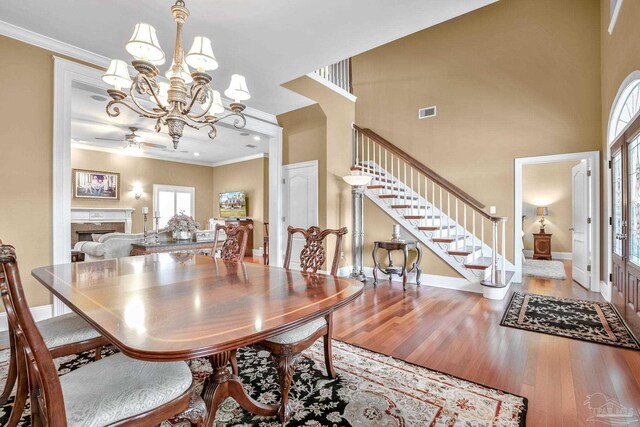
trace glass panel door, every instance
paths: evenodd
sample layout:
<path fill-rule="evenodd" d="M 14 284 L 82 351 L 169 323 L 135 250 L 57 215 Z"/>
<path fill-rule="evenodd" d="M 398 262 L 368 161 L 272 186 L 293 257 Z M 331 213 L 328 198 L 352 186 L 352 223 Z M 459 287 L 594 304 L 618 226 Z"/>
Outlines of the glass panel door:
<path fill-rule="evenodd" d="M 629 261 L 634 264 L 640 266 L 640 136 L 629 142 L 628 151 L 628 177 L 629 199 L 628 205 L 629 211 L 628 220 Z"/>
<path fill-rule="evenodd" d="M 612 219 L 613 237 L 613 253 L 621 257 L 623 256 L 623 244 L 620 238 L 622 234 L 623 210 L 623 190 L 622 151 L 618 150 L 612 157 L 612 205 L 613 214 Z"/>

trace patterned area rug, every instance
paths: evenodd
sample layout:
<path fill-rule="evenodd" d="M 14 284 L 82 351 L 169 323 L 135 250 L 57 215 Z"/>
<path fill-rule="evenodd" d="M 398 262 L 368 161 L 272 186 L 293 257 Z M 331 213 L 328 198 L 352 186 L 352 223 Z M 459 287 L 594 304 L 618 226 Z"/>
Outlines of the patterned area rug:
<path fill-rule="evenodd" d="M 614 307 L 608 303 L 579 300 L 515 292 L 501 321 L 501 325 L 521 329 L 614 346 L 640 350 L 639 342 L 628 328 Z"/>
<path fill-rule="evenodd" d="M 564 265 L 561 261 L 539 260 L 527 259 L 522 265 L 522 274 L 525 276 L 563 280 L 567 278 Z"/>
<path fill-rule="evenodd" d="M 301 357 L 290 396 L 296 408 L 293 419 L 287 426 L 521 426 L 525 423 L 527 402 L 524 398 L 460 379 L 334 340 L 334 360 L 339 376 L 335 381 L 325 376 L 322 344 L 320 340 Z M 279 394 L 275 369 L 267 352 L 250 348 L 238 351 L 240 374 L 247 390 L 254 398 L 266 403 L 279 402 Z M 217 412 L 216 426 L 281 426 L 275 418 L 255 416 L 245 412 L 231 399 L 227 399 Z M 88 352 L 79 355 L 57 359 L 61 375 L 91 361 L 92 353 Z M 207 359 L 195 359 L 189 362 L 195 379 L 200 385 L 211 369 Z M 189 426 L 188 422 L 177 417 L 162 423 L 162 427 Z M 0 352 L 0 378 L 5 378 L 7 367 L 7 351 Z M 0 425 L 6 424 L 11 406 L 11 402 L 0 408 Z M 30 426 L 28 417 L 24 415 L 21 426 Z M 114 350 L 106 350 L 105 355 L 112 354 Z"/>

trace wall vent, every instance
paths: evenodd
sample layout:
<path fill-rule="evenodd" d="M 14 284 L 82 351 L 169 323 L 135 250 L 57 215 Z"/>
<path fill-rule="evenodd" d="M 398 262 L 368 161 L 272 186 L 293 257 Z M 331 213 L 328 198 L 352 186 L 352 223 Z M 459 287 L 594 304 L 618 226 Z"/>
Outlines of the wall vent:
<path fill-rule="evenodd" d="M 421 119 L 429 118 L 434 117 L 437 115 L 437 107 L 435 106 L 430 106 L 432 107 L 427 107 L 419 109 L 418 112 L 418 118 Z"/>

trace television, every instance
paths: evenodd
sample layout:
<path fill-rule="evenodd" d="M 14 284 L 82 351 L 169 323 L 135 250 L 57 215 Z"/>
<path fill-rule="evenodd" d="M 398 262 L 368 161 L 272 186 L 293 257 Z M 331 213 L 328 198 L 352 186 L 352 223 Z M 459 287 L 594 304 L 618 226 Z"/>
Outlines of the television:
<path fill-rule="evenodd" d="M 247 217 L 247 209 L 246 194 L 243 192 L 227 192 L 225 193 L 220 193 L 219 196 L 220 216 L 224 218 L 235 217 Z"/>

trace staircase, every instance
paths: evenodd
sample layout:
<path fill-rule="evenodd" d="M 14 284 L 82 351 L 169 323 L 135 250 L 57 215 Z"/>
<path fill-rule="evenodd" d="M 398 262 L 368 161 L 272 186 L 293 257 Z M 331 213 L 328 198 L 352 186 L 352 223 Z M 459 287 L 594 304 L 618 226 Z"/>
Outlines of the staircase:
<path fill-rule="evenodd" d="M 469 289 L 478 292 L 491 299 L 503 299 L 514 275 L 515 267 L 505 258 L 506 224 L 507 218 L 488 215 L 484 210 L 484 205 L 370 129 L 363 129 L 353 124 L 353 162 L 352 171 L 372 176 L 372 180 L 365 190 L 365 195 L 412 235 L 469 281 Z"/>

